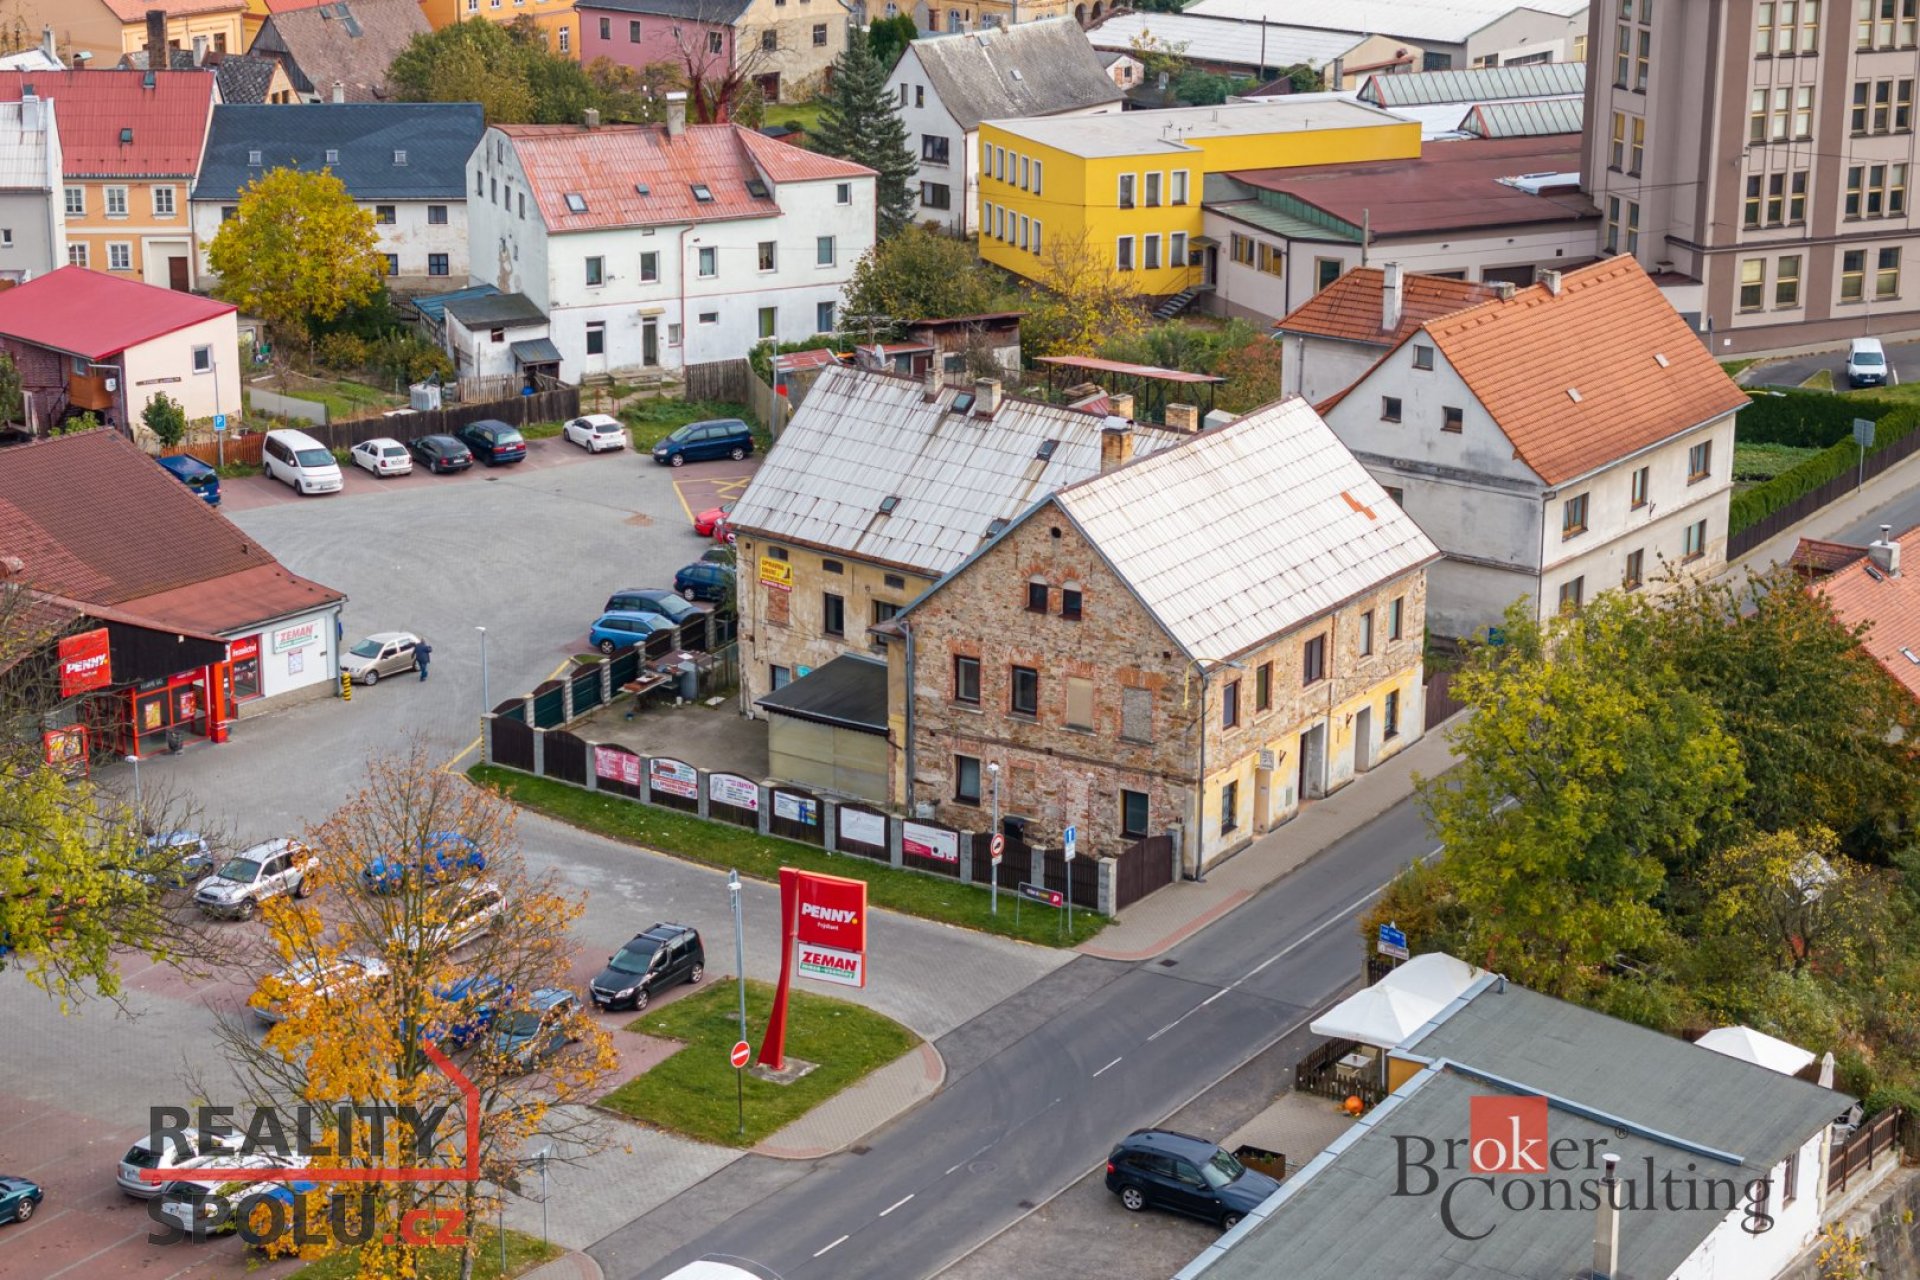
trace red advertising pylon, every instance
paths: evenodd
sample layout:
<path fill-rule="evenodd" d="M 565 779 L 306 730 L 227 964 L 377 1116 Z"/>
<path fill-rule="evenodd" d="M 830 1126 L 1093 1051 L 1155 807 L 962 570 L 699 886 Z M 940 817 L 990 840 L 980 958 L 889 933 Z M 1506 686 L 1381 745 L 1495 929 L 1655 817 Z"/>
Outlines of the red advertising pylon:
<path fill-rule="evenodd" d="M 797 883 L 799 872 L 793 868 L 781 867 L 779 876 L 781 903 L 780 910 L 782 938 L 780 975 L 775 998 L 766 1032 L 762 1039 L 757 1063 L 777 1072 L 784 1070 L 784 1048 L 789 992 L 794 956 L 797 922 Z"/>

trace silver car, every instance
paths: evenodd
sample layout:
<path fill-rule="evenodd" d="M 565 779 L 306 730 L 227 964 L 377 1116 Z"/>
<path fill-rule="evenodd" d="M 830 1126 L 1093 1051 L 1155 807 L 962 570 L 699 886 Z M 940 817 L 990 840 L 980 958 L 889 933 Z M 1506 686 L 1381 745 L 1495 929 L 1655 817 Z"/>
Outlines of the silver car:
<path fill-rule="evenodd" d="M 246 919 L 256 914 L 262 902 L 288 894 L 300 899 L 309 896 L 313 887 L 312 873 L 319 859 L 313 850 L 292 838 L 281 838 L 253 846 L 227 861 L 218 872 L 199 883 L 194 892 L 194 903 L 209 915 Z"/>
<path fill-rule="evenodd" d="M 625 427 L 617 418 L 604 414 L 591 414 L 568 421 L 564 428 L 564 436 L 567 442 L 580 445 L 592 453 L 608 450 L 619 450 L 627 447 L 628 437 Z"/>
<path fill-rule="evenodd" d="M 420 642 L 419 637 L 413 633 L 401 631 L 373 633 L 353 645 L 341 659 L 341 667 L 348 672 L 355 683 L 373 686 L 383 677 L 417 670 L 416 649 Z"/>
<path fill-rule="evenodd" d="M 158 1144 L 150 1133 L 136 1141 L 119 1163 L 116 1173 L 116 1182 L 125 1193 L 138 1198 L 151 1199 L 160 1193 L 163 1182 L 142 1180 L 141 1173 L 145 1170 L 167 1171 L 189 1167 L 214 1155 L 228 1155 L 237 1151 L 244 1141 L 244 1134 L 237 1131 L 202 1138 L 196 1129 L 184 1128 L 176 1137 L 170 1136 Z"/>
<path fill-rule="evenodd" d="M 408 954 L 427 948 L 450 950 L 463 947 L 491 929 L 503 910 L 503 895 L 499 885 L 489 882 L 448 885 L 438 896 L 439 909 L 395 927 L 389 941 L 389 954 Z"/>
<path fill-rule="evenodd" d="M 265 977 L 247 1003 L 257 1018 L 270 1025 L 283 1021 L 287 1015 L 287 999 L 297 987 L 324 999 L 342 997 L 362 986 L 386 978 L 389 973 L 388 965 L 375 958 L 357 954 L 348 954 L 329 961 L 307 961 Z"/>

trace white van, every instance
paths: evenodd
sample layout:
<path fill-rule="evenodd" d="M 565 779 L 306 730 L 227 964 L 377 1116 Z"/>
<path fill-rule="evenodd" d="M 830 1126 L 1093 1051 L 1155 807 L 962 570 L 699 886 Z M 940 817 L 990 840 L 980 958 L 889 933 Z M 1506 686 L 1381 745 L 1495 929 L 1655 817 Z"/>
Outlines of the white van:
<path fill-rule="evenodd" d="M 337 492 L 343 487 L 342 473 L 332 453 L 316 439 L 298 430 L 280 429 L 267 434 L 261 449 L 265 472 L 269 478 L 282 480 L 304 495 Z"/>
<path fill-rule="evenodd" d="M 1856 338 L 1850 342 L 1846 367 L 1846 374 L 1849 386 L 1853 388 L 1887 385 L 1889 368 L 1881 341 L 1875 338 Z"/>

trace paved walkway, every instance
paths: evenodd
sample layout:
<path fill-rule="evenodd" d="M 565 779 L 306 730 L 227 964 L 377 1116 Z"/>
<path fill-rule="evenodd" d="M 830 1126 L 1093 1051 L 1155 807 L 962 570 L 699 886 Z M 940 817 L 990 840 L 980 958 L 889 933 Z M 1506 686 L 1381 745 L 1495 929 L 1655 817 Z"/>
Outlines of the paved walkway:
<path fill-rule="evenodd" d="M 945 1081 L 946 1066 L 938 1051 L 925 1041 L 916 1050 L 875 1071 L 752 1148 L 753 1153 L 778 1159 L 809 1160 L 827 1156 L 847 1147 L 937 1092 Z"/>
<path fill-rule="evenodd" d="M 1220 1145 L 1231 1152 L 1244 1143 L 1285 1155 L 1289 1172 L 1297 1171 L 1354 1126 L 1355 1121 L 1341 1110 L 1339 1104 L 1327 1098 L 1291 1091 L 1283 1094 L 1263 1111 L 1224 1139 Z"/>
<path fill-rule="evenodd" d="M 602 1280 L 603 1272 L 597 1263 L 584 1253 L 567 1252 L 558 1258 L 524 1274 L 519 1280 Z"/>
<path fill-rule="evenodd" d="M 1454 764 L 1444 724 L 1334 794 L 1306 805 L 1294 818 L 1207 872 L 1204 882 L 1177 881 L 1127 908 L 1116 922 L 1079 948 L 1082 953 L 1106 959 L 1137 961 L 1156 957 L 1220 918 L 1270 884 L 1298 868 L 1323 849 L 1400 803 L 1412 793 L 1415 776 L 1436 776 Z"/>

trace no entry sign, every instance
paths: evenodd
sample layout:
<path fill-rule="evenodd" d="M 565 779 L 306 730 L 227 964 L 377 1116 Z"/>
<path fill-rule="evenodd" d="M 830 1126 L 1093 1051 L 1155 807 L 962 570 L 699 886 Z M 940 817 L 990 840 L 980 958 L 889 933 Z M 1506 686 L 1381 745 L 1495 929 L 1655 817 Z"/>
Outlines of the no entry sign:
<path fill-rule="evenodd" d="M 730 1055 L 731 1066 L 737 1070 L 746 1068 L 751 1060 L 752 1052 L 750 1044 L 744 1040 L 740 1040 L 733 1046 Z"/>

